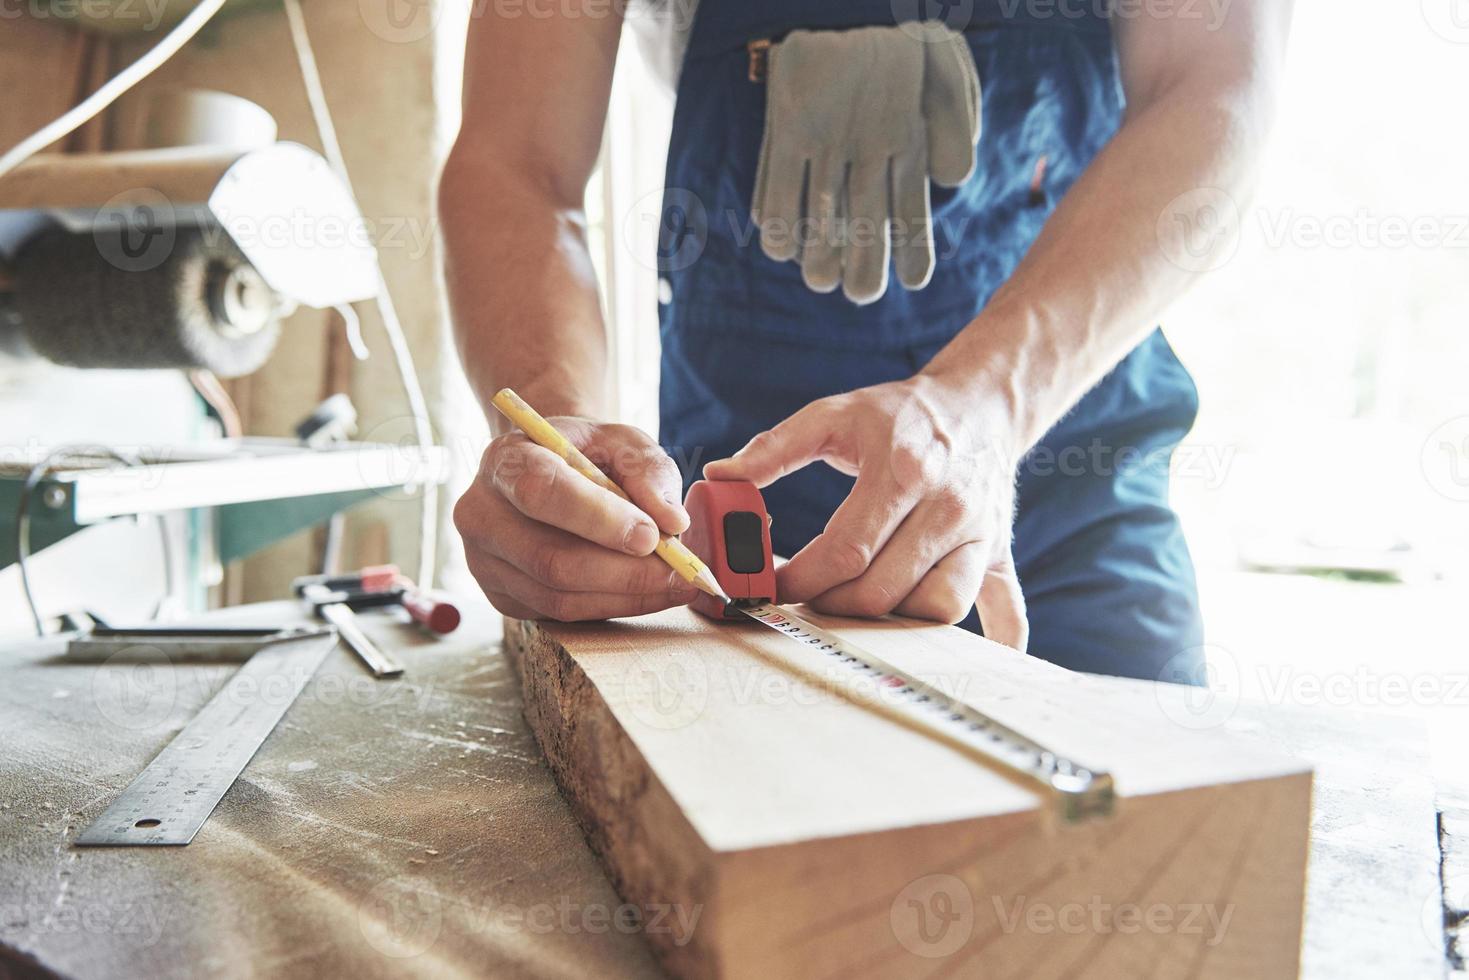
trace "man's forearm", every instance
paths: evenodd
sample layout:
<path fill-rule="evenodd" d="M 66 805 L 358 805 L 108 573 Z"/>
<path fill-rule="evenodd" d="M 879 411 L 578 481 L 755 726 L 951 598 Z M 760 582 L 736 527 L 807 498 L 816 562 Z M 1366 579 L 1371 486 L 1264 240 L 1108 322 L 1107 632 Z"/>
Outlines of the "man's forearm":
<path fill-rule="evenodd" d="M 585 216 L 579 205 L 557 200 L 554 191 L 462 143 L 447 164 L 440 189 L 440 210 L 446 255 L 446 275 L 457 345 L 466 374 L 495 431 L 504 431 L 504 422 L 490 407 L 490 399 L 501 387 L 512 386 L 544 414 L 604 416 L 607 410 L 606 375 L 606 340 L 595 276 L 587 245 Z"/>
<path fill-rule="evenodd" d="M 1199 263 L 1185 261 L 1189 223 L 1201 215 L 1182 211 L 1169 220 L 1170 209 L 1201 203 L 1240 202 L 1247 196 L 1268 122 L 1267 95 L 1255 85 L 1179 85 L 1133 113 L 1064 199 L 1013 276 L 981 313 L 922 373 L 966 389 L 999 395 L 1016 424 L 1014 452 L 1025 452 L 1156 325 L 1158 316 L 1200 275 Z M 1204 188 L 1197 201 L 1179 196 Z"/>

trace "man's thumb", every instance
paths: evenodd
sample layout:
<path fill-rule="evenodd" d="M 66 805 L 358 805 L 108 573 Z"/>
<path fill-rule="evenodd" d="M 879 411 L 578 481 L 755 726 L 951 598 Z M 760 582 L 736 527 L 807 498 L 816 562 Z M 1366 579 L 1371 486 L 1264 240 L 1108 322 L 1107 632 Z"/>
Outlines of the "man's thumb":
<path fill-rule="evenodd" d="M 1003 557 L 990 566 L 983 580 L 976 604 L 981 626 L 985 637 L 1021 652 L 1026 650 L 1029 637 L 1029 627 L 1025 602 L 1015 569 L 1011 550 L 1007 548 Z"/>

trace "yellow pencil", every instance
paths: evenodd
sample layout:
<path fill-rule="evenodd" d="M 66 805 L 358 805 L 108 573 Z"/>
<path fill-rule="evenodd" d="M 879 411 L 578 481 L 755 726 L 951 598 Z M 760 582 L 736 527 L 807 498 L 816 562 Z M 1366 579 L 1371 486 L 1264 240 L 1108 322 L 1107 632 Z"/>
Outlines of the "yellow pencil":
<path fill-rule="evenodd" d="M 605 489 L 630 502 L 628 494 L 594 464 L 558 430 L 510 388 L 503 388 L 494 397 L 491 402 L 509 420 L 524 431 L 533 442 L 557 454 L 576 471 Z M 731 600 L 719 585 L 714 575 L 700 559 L 674 536 L 662 534 L 654 552 L 682 578 L 701 590 L 726 602 Z"/>

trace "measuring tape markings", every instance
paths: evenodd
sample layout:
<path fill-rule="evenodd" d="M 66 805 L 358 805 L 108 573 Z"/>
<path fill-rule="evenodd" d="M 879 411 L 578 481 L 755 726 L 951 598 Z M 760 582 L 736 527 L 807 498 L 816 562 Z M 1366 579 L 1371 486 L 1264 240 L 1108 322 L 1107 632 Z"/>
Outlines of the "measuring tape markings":
<path fill-rule="evenodd" d="M 896 668 L 887 661 L 804 620 L 784 608 L 771 604 L 734 606 L 756 621 L 876 679 L 877 685 L 896 697 L 876 697 L 885 705 L 938 730 L 1012 772 L 1038 784 L 1055 797 L 1063 819 L 1070 823 L 1112 813 L 1115 795 L 1111 776 L 1061 755 L 955 697 Z"/>

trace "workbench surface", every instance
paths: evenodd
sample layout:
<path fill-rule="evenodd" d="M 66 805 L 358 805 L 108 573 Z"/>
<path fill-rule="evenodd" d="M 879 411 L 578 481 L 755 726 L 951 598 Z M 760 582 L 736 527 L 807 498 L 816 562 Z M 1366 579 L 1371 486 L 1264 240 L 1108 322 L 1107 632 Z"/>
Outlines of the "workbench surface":
<path fill-rule="evenodd" d="M 184 848 L 74 848 L 74 838 L 203 705 L 234 668 L 230 666 L 93 666 L 57 662 L 55 645 L 10 644 L 0 660 L 0 976 L 242 976 L 312 974 L 323 976 L 650 977 L 659 972 L 639 931 L 698 927 L 660 921 L 661 912 L 625 907 L 602 874 L 521 718 L 519 693 L 499 647 L 499 622 L 484 604 L 464 603 L 465 625 L 449 638 L 433 640 L 386 614 L 364 616 L 370 633 L 407 664 L 403 679 L 374 682 L 344 649 L 334 652 L 191 844 Z M 1439 978 L 1453 971 L 1444 951 L 1439 835 L 1423 742 L 1415 724 L 1381 716 L 1241 704 L 1227 721 L 1231 728 L 1309 759 L 1317 774 L 1303 975 L 1313 978 Z M 216 614 L 215 622 L 280 625 L 303 621 L 294 603 L 271 603 Z"/>

